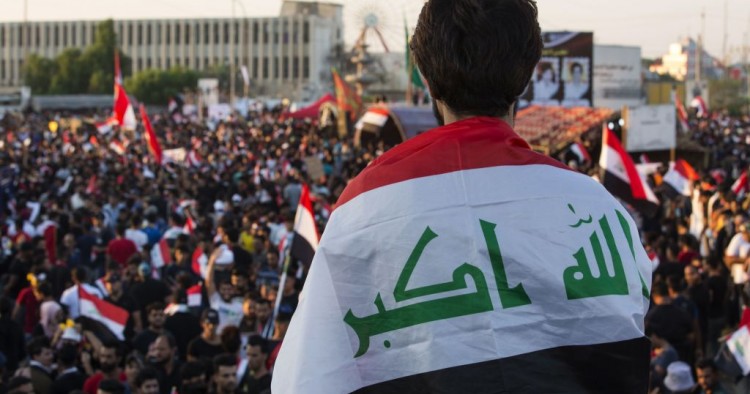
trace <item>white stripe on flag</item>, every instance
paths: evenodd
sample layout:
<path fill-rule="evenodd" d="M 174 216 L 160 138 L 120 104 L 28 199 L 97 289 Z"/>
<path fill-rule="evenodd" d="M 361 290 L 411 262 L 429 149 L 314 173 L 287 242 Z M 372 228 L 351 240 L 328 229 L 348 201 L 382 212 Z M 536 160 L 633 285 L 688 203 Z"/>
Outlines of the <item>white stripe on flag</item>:
<path fill-rule="evenodd" d="M 80 312 L 81 316 L 88 317 L 101 323 L 105 326 L 120 340 L 125 340 L 124 336 L 125 324 L 121 324 L 102 315 L 96 305 L 91 301 L 82 297 L 80 300 Z"/>
<path fill-rule="evenodd" d="M 383 114 L 371 111 L 367 111 L 360 121 L 371 124 L 379 127 L 383 127 L 388 120 L 388 116 Z"/>

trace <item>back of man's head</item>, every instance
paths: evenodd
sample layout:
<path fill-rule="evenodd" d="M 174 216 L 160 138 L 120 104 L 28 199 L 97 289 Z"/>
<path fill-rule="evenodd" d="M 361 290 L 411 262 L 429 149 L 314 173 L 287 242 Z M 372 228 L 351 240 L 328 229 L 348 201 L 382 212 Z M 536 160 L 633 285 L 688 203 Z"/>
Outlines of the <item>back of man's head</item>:
<path fill-rule="evenodd" d="M 508 115 L 512 105 L 525 89 L 540 58 L 543 46 L 541 31 L 537 19 L 537 6 L 534 0 L 430 0 L 423 7 L 411 44 L 417 65 L 427 81 L 433 98 L 441 101 L 455 114 L 464 116 L 475 115 L 502 117 Z"/>
<path fill-rule="evenodd" d="M 99 382 L 98 393 L 101 394 L 125 394 L 125 389 L 124 385 L 117 380 L 113 379 L 106 379 Z"/>

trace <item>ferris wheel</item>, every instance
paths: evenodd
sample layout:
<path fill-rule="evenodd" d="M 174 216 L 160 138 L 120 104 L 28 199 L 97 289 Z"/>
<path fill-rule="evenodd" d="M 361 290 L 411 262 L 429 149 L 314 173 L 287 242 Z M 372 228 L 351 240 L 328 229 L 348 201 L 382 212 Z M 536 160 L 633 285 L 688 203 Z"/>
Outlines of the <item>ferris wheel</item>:
<path fill-rule="evenodd" d="M 374 52 L 389 52 L 393 51 L 400 52 L 404 50 L 405 44 L 405 24 L 413 30 L 424 0 L 379 1 L 375 0 L 348 0 L 343 2 L 346 33 L 346 44 L 351 48 L 360 45 L 367 45 Z"/>

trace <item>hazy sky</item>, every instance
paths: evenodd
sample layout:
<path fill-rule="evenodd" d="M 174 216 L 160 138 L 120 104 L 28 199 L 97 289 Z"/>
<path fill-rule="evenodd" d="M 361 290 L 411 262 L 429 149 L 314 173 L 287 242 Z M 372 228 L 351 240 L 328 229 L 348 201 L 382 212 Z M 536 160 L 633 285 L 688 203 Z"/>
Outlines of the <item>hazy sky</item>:
<path fill-rule="evenodd" d="M 542 30 L 594 31 L 596 43 L 642 46 L 643 56 L 654 57 L 667 51 L 669 44 L 687 35 L 696 36 L 701 30 L 701 11 L 705 9 L 705 40 L 707 49 L 716 56 L 721 56 L 724 37 L 724 0 L 538 0 Z M 163 18 L 222 17 L 231 16 L 231 0 L 26 0 L 28 4 L 28 19 L 33 20 L 54 20 L 120 18 Z M 399 51 L 403 51 L 403 20 L 405 15 L 410 27 L 414 27 L 423 0 L 331 0 L 345 5 L 345 20 L 348 43 L 352 42 L 360 28 L 363 15 L 370 11 L 380 15 L 388 45 Z M 727 50 L 734 50 L 734 58 L 739 60 L 740 46 L 750 43 L 745 37 L 750 29 L 750 0 L 725 0 L 728 5 Z M 278 14 L 282 0 L 234 0 L 238 4 L 237 16 L 272 16 Z M 23 16 L 23 0 L 0 0 L 0 20 L 21 20 Z"/>

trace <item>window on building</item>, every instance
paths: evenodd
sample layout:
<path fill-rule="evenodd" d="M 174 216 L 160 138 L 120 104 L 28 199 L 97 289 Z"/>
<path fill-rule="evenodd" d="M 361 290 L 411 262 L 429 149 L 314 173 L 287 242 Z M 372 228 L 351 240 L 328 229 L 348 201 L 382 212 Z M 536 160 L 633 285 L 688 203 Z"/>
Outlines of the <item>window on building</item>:
<path fill-rule="evenodd" d="M 45 24 L 44 30 L 44 34 L 45 38 L 44 43 L 45 41 L 45 45 L 49 45 L 52 41 L 50 38 L 49 33 L 50 35 L 50 27 L 46 25 Z M 2 40 L 0 40 L 1 44 L 5 44 L 4 36 Z M 4 34 L 4 29 L 2 31 Z"/>
<path fill-rule="evenodd" d="M 240 30 L 240 24 L 237 22 L 236 22 L 232 25 L 234 25 L 234 29 L 233 40 L 234 44 L 239 44 Z"/>
<path fill-rule="evenodd" d="M 98 26 L 94 25 L 92 27 L 92 37 L 96 38 L 96 35 L 97 27 Z"/>
<path fill-rule="evenodd" d="M 18 28 L 19 33 L 18 36 L 18 46 L 21 47 L 24 45 L 24 37 L 25 33 L 22 25 L 19 25 Z"/>
<path fill-rule="evenodd" d="M 171 25 L 167 24 L 165 28 L 166 29 L 165 36 L 165 44 L 169 44 L 171 41 Z"/>
<path fill-rule="evenodd" d="M 188 24 L 186 24 L 184 28 L 184 42 L 185 44 L 189 44 L 190 42 L 190 25 Z"/>
<path fill-rule="evenodd" d="M 285 18 L 282 23 L 282 28 L 281 32 L 282 36 L 282 43 L 286 44 L 290 42 L 289 34 L 290 30 L 289 25 L 289 21 Z"/>
<path fill-rule="evenodd" d="M 151 69 L 152 67 L 152 60 L 151 58 L 147 58 L 146 61 L 146 68 Z"/>
<path fill-rule="evenodd" d="M 213 32 L 214 44 L 219 44 L 220 40 L 220 26 L 218 22 L 217 22 L 213 24 Z"/>
<path fill-rule="evenodd" d="M 302 78 L 305 79 L 309 79 L 310 77 L 310 60 L 308 56 L 303 57 L 303 73 Z"/>
<path fill-rule="evenodd" d="M 253 22 L 253 38 L 252 40 L 254 44 L 257 44 L 259 40 L 259 23 L 257 22 Z"/>
<path fill-rule="evenodd" d="M 4 61 L 0 61 L 0 79 L 4 80 L 6 77 L 6 62 Z"/>
<path fill-rule="evenodd" d="M 155 44 L 159 44 L 163 41 L 161 41 L 162 37 L 162 33 L 161 24 L 157 24 L 156 27 L 155 41 L 154 39 Z"/>
<path fill-rule="evenodd" d="M 229 33 L 230 24 L 225 22 L 226 23 L 223 23 L 224 38 L 223 43 L 228 44 L 230 43 L 230 31 Z"/>
<path fill-rule="evenodd" d="M 171 68 L 171 60 L 172 59 L 168 58 L 166 60 L 166 67 L 167 69 Z"/>
<path fill-rule="evenodd" d="M 269 59 L 268 57 L 264 57 L 263 60 L 263 68 L 262 73 L 263 79 L 268 79 L 269 77 Z"/>
<path fill-rule="evenodd" d="M 146 27 L 146 45 L 151 45 L 152 43 L 152 27 L 149 23 Z"/>
<path fill-rule="evenodd" d="M 310 24 L 308 21 L 304 21 L 303 26 L 303 43 L 307 44 L 308 43 L 310 42 Z"/>
<path fill-rule="evenodd" d="M 249 29 L 249 25 L 250 23 L 246 20 L 245 19 L 242 23 L 242 41 L 245 45 L 250 42 L 249 37 L 250 32 Z"/>
<path fill-rule="evenodd" d="M 292 78 L 295 79 L 299 78 L 299 57 L 295 56 L 293 59 L 292 72 Z"/>
<path fill-rule="evenodd" d="M 68 46 L 68 29 L 66 25 L 63 25 L 63 32 L 62 45 L 64 46 Z"/>
<path fill-rule="evenodd" d="M 293 21 L 292 38 L 292 42 L 296 44 L 297 43 L 299 39 L 298 34 L 299 36 L 299 28 L 298 23 L 295 22 L 297 21 Z"/>
<path fill-rule="evenodd" d="M 133 28 L 132 24 L 129 23 L 127 26 L 127 42 L 128 46 L 132 46 L 133 44 Z M 85 26 L 84 24 L 84 28 L 85 30 Z M 85 34 L 84 32 L 84 36 L 85 38 Z"/>
<path fill-rule="evenodd" d="M 81 30 L 82 40 L 81 44 L 85 46 L 86 44 L 87 46 L 89 42 L 92 42 L 88 39 L 87 34 L 87 25 L 85 22 L 83 25 L 82 23 Z M 131 39 L 131 43 L 128 44 L 132 44 L 132 40 Z M 129 27 L 131 26 L 129 25 L 128 25 Z"/>
<path fill-rule="evenodd" d="M 204 68 L 208 68 L 210 63 L 210 60 L 207 56 L 204 60 Z"/>
<path fill-rule="evenodd" d="M 35 46 L 38 47 L 40 46 L 40 30 L 41 30 L 39 25 L 38 24 L 35 28 Z"/>
<path fill-rule="evenodd" d="M 181 28 L 180 24 L 176 24 L 178 25 L 175 25 L 175 32 L 174 34 L 175 38 L 175 42 L 176 44 L 180 44 L 181 38 Z"/>
<path fill-rule="evenodd" d="M 269 35 L 268 28 L 269 30 L 268 24 L 269 23 L 265 22 L 263 24 L 263 42 L 264 44 L 268 44 L 269 40 Z"/>
<path fill-rule="evenodd" d="M 140 57 L 137 61 L 137 71 L 139 71 L 143 69 L 143 63 L 141 58 Z"/>
<path fill-rule="evenodd" d="M 206 44 L 210 44 L 209 37 L 209 25 L 210 24 L 206 23 L 204 25 L 204 43 Z"/>
<path fill-rule="evenodd" d="M 282 66 L 282 78 L 284 79 L 288 79 L 289 77 L 289 59 L 288 55 L 283 57 Z"/>
<path fill-rule="evenodd" d="M 5 45 L 5 28 L 4 26 L 0 26 L 0 45 Z M 45 32 L 47 30 L 45 25 Z"/>
<path fill-rule="evenodd" d="M 278 57 L 274 57 L 273 60 L 273 77 L 274 79 L 278 79 L 279 77 L 279 59 Z"/>
<path fill-rule="evenodd" d="M 76 46 L 77 44 L 76 26 L 74 23 L 71 27 L 71 44 L 72 46 Z"/>
<path fill-rule="evenodd" d="M 259 74 L 258 73 L 259 60 L 257 57 L 253 57 L 252 66 L 252 77 L 253 79 L 257 79 Z"/>
<path fill-rule="evenodd" d="M 278 44 L 279 42 L 279 26 L 278 21 L 274 20 L 272 24 L 273 34 L 273 42 L 274 44 Z"/>

